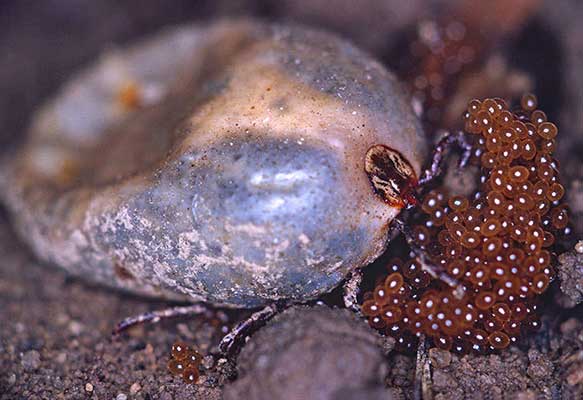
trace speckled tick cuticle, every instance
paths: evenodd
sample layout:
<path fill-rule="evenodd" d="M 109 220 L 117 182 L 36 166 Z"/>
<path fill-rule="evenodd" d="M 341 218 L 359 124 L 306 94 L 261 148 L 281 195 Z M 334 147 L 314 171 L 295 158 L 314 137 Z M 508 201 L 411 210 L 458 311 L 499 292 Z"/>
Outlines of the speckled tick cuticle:
<path fill-rule="evenodd" d="M 72 275 L 139 294 L 194 303 L 163 311 L 155 311 L 121 322 L 117 332 L 137 323 L 205 312 L 211 307 L 258 308 L 257 321 L 285 305 L 316 299 L 339 285 L 355 272 L 376 259 L 385 249 L 391 221 L 409 204 L 428 149 L 421 126 L 399 81 L 382 65 L 347 42 L 323 32 L 293 25 L 265 24 L 250 19 L 170 28 L 129 48 L 105 54 L 98 62 L 76 75 L 33 116 L 26 143 L 1 163 L 0 183 L 2 199 L 11 213 L 17 230 L 41 260 L 61 266 Z M 247 332 L 245 323 L 236 332 Z"/>

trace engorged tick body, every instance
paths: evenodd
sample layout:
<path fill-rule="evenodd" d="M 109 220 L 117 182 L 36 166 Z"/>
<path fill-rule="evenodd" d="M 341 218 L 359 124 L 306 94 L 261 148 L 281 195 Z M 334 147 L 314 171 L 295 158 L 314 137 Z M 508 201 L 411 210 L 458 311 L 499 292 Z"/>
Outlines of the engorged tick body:
<path fill-rule="evenodd" d="M 204 26 L 189 26 L 166 31 L 139 45 L 108 54 L 70 82 L 35 115 L 24 148 L 4 162 L 0 178 L 1 192 L 22 237 L 30 244 L 40 258 L 63 267 L 74 275 L 139 293 L 237 307 L 256 307 L 275 301 L 303 301 L 315 298 L 339 285 L 351 271 L 373 261 L 384 250 L 390 221 L 398 214 L 417 179 L 426 150 L 421 128 L 398 81 L 377 62 L 342 40 L 328 34 L 294 26 L 269 25 L 250 21 L 232 21 Z M 382 172 L 379 167 L 396 169 Z"/>

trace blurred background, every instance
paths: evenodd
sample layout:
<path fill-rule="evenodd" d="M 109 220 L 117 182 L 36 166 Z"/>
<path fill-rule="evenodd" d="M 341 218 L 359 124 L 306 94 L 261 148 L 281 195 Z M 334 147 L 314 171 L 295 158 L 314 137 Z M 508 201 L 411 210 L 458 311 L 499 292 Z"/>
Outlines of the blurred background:
<path fill-rule="evenodd" d="M 153 33 L 163 26 L 235 16 L 248 16 L 277 21 L 290 21 L 337 32 L 373 54 L 398 74 L 421 99 L 425 110 L 425 122 L 429 134 L 439 128 L 452 128 L 470 98 L 488 96 L 516 98 L 524 91 L 534 91 L 539 98 L 540 106 L 563 132 L 558 151 L 559 159 L 565 159 L 567 153 L 578 156 L 583 148 L 583 76 L 580 72 L 583 55 L 583 2 L 571 0 L 494 0 L 485 2 L 442 0 L 182 0 L 100 0 L 2 0 L 0 6 L 0 152 L 23 138 L 31 112 L 77 70 L 108 49 L 126 44 L 139 37 Z M 565 165 L 562 172 L 573 177 L 580 165 Z"/>
<path fill-rule="evenodd" d="M 581 2 L 574 0 L 547 1 L 537 0 L 497 0 L 484 2 L 432 0 L 207 0 L 127 0 L 123 1 L 109 0 L 3 0 L 0 4 L 0 142 L 2 149 L 8 143 L 21 137 L 31 112 L 76 70 L 85 65 L 106 49 L 128 43 L 134 39 L 154 32 L 162 26 L 229 16 L 254 16 L 270 20 L 292 21 L 337 32 L 374 54 L 409 82 L 414 82 L 413 69 L 433 68 L 437 61 L 424 59 L 418 41 L 431 48 L 436 28 L 427 22 L 437 22 L 438 28 L 446 29 L 448 21 L 454 20 L 462 24 L 450 36 L 461 35 L 469 50 L 467 66 L 455 70 L 455 83 L 447 82 L 447 89 L 443 95 L 451 103 L 460 81 L 488 73 L 501 75 L 490 79 L 497 92 L 518 91 L 524 88 L 534 90 L 539 97 L 542 107 L 552 119 L 567 123 L 570 129 L 582 130 L 581 102 L 583 78 L 578 72 L 583 50 L 583 29 L 579 22 L 583 12 Z M 476 82 L 464 82 L 465 95 L 480 95 L 484 88 L 475 88 Z M 486 64 L 496 71 L 484 72 Z M 515 78 L 514 82 L 503 81 L 510 76 Z M 464 103 L 468 100 L 455 98 L 457 102 Z M 446 122 L 455 118 L 447 115 Z"/>

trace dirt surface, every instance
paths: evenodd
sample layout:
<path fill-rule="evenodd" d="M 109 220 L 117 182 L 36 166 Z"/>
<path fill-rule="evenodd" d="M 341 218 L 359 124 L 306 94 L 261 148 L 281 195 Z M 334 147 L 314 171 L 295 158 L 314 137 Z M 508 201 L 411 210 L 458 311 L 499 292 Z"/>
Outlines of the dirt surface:
<path fill-rule="evenodd" d="M 570 313 L 555 310 L 558 314 L 551 318 L 548 313 L 543 319 L 543 328 L 539 333 L 499 354 L 480 356 L 471 355 L 461 356 L 435 348 L 428 349 L 431 374 L 428 385 L 429 391 L 435 400 L 482 399 L 520 399 L 524 400 L 547 399 L 581 399 L 583 395 L 583 324 L 580 318 L 569 318 Z M 394 353 L 388 357 L 389 373 L 386 380 L 388 386 L 397 387 L 404 398 L 413 398 L 413 381 L 415 361 L 411 356 Z M 581 315 L 582 307 L 575 310 L 574 315 Z"/>
<path fill-rule="evenodd" d="M 204 351 L 208 350 L 215 329 L 202 321 L 191 320 L 181 323 L 175 320 L 170 323 L 136 329 L 118 339 L 112 339 L 111 332 L 116 323 L 126 316 L 169 305 L 165 303 L 147 301 L 68 280 L 62 272 L 38 264 L 15 238 L 3 217 L 0 224 L 0 327 L 0 399 L 72 399 L 85 398 L 102 399 L 123 398 L 148 399 L 219 399 L 222 391 L 201 385 L 189 386 L 169 374 L 166 369 L 170 346 L 178 337 L 188 341 Z"/>
<path fill-rule="evenodd" d="M 578 371 L 582 366 L 580 358 L 583 354 L 583 323 L 575 318 L 563 319 L 564 317 L 552 320 L 548 317 L 543 319 L 544 327 L 540 333 L 528 339 L 524 345 L 510 348 L 508 352 L 484 357 L 451 357 L 451 362 L 441 362 L 438 348 L 430 351 L 433 368 L 432 380 L 435 399 L 462 399 L 467 397 L 490 399 L 516 398 L 525 399 L 579 399 L 583 396 L 582 377 Z"/>

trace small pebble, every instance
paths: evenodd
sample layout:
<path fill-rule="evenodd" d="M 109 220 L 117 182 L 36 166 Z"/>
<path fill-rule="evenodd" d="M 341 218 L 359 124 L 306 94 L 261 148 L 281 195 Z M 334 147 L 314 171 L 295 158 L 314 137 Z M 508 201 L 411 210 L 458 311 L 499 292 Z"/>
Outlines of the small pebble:
<path fill-rule="evenodd" d="M 160 394 L 160 400 L 173 400 L 173 399 L 172 395 L 168 392 L 165 391 Z"/>
<path fill-rule="evenodd" d="M 26 328 L 24 324 L 20 322 L 17 322 L 14 326 L 15 330 L 19 333 L 21 333 L 25 332 Z"/>
<path fill-rule="evenodd" d="M 136 382 L 132 384 L 130 388 L 130 394 L 134 395 L 140 391 L 141 389 L 141 387 L 139 383 Z"/>
<path fill-rule="evenodd" d="M 40 365 L 41 360 L 40 359 L 40 354 L 38 351 L 34 350 L 30 350 L 23 354 L 21 362 L 25 370 L 33 370 L 37 369 Z"/>
<path fill-rule="evenodd" d="M 82 324 L 77 321 L 71 321 L 68 326 L 68 328 L 72 335 L 77 336 L 78 336 L 83 332 L 84 328 L 83 324 Z"/>
<path fill-rule="evenodd" d="M 564 322 L 560 325 L 560 329 L 561 333 L 566 334 L 570 333 L 576 330 L 579 326 L 579 322 L 578 320 L 574 318 L 570 318 Z"/>
<path fill-rule="evenodd" d="M 567 383 L 572 386 L 574 386 L 583 383 L 583 368 L 576 368 L 574 372 L 570 373 L 567 377 Z"/>
<path fill-rule="evenodd" d="M 450 351 L 444 350 L 437 348 L 431 348 L 429 351 L 429 355 L 431 362 L 431 364 L 437 368 L 444 368 L 450 365 L 452 357 Z"/>
<path fill-rule="evenodd" d="M 122 393 L 121 393 L 116 396 L 116 400 L 127 400 L 127 395 Z"/>
<path fill-rule="evenodd" d="M 68 323 L 70 319 L 68 315 L 63 313 L 60 313 L 56 316 L 55 321 L 58 325 L 65 325 Z"/>
<path fill-rule="evenodd" d="M 561 292 L 569 298 L 574 305 L 583 302 L 583 248 L 583 241 L 579 241 L 573 250 L 565 252 L 558 257 L 559 264 L 557 267 L 560 280 L 560 286 Z"/>
<path fill-rule="evenodd" d="M 441 370 L 434 370 L 432 377 L 433 386 L 440 391 L 450 391 L 454 389 L 458 384 L 452 376 L 446 372 Z"/>
<path fill-rule="evenodd" d="M 85 386 L 85 391 L 90 393 L 93 392 L 94 388 L 92 384 L 91 383 L 87 383 Z"/>
<path fill-rule="evenodd" d="M 67 354 L 63 352 L 62 352 L 58 354 L 56 358 L 57 363 L 62 364 L 64 364 L 66 362 L 67 358 Z"/>
<path fill-rule="evenodd" d="M 214 357 L 209 355 L 203 358 L 202 365 L 205 369 L 210 369 L 214 366 L 215 362 L 215 358 Z"/>
<path fill-rule="evenodd" d="M 554 366 L 547 356 L 534 349 L 530 349 L 527 354 L 530 362 L 528 367 L 526 371 L 529 376 L 534 379 L 541 379 L 549 375 L 553 372 Z"/>
<path fill-rule="evenodd" d="M 530 390 L 526 390 L 528 391 L 521 392 L 516 394 L 516 399 L 519 400 L 535 400 L 538 398 L 537 397 L 536 393 Z"/>
<path fill-rule="evenodd" d="M 13 385 L 16 381 L 16 376 L 15 374 L 11 374 L 8 378 L 8 385 Z"/>

